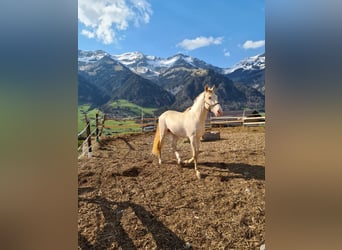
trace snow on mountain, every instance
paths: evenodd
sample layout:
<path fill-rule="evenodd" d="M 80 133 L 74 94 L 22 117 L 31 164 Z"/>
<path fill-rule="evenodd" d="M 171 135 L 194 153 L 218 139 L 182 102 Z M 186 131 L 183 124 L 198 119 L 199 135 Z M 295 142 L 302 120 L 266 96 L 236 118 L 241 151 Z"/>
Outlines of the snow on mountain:
<path fill-rule="evenodd" d="M 237 83 L 241 83 L 245 85 L 248 85 L 256 89 L 263 94 L 265 93 L 265 54 L 261 54 L 259 55 L 247 58 L 234 65 L 232 68 L 224 69 L 220 72 L 232 80 Z"/>
<path fill-rule="evenodd" d="M 155 77 L 159 75 L 159 71 L 154 68 L 156 68 L 155 63 L 160 58 L 158 58 L 154 56 L 145 55 L 139 52 L 128 52 L 122 54 L 116 55 L 112 55 L 112 58 L 118 61 L 129 68 L 132 71 L 138 74 L 147 78 L 151 78 Z"/>
<path fill-rule="evenodd" d="M 155 68 L 167 68 L 171 67 L 176 63 L 182 60 L 183 60 L 190 64 L 193 62 L 193 58 L 179 54 L 176 55 L 165 59 L 154 56 L 149 55 L 145 55 L 139 52 L 129 52 L 119 55 L 113 55 L 113 59 L 114 58 L 119 61 L 123 64 L 129 67 L 131 67 L 131 70 L 135 71 L 137 67 L 145 67 L 151 70 Z"/>
<path fill-rule="evenodd" d="M 265 54 L 261 54 L 259 55 L 253 56 L 245 59 L 241 61 L 236 64 L 231 68 L 228 68 L 222 70 L 223 74 L 227 75 L 232 73 L 239 69 L 244 70 L 261 70 L 265 69 Z"/>
<path fill-rule="evenodd" d="M 101 59 L 105 56 L 109 56 L 109 53 L 105 52 L 101 50 L 91 51 L 78 50 L 78 61 L 82 63 L 94 63 Z"/>
<path fill-rule="evenodd" d="M 118 61 L 129 68 L 134 72 L 140 74 L 144 74 L 148 72 L 152 73 L 155 75 L 159 75 L 162 69 L 167 69 L 176 65 L 185 66 L 180 64 L 186 64 L 191 67 L 196 68 L 213 68 L 220 69 L 205 62 L 193 57 L 181 54 L 177 54 L 173 56 L 166 58 L 162 58 L 150 55 L 145 55 L 139 52 L 129 52 L 117 55 L 112 55 L 108 53 L 101 50 L 92 51 L 88 51 L 78 50 L 78 61 L 85 63 L 94 63 L 101 59 L 105 56 L 109 56 L 113 59 Z M 247 70 L 261 70 L 265 68 L 265 54 L 262 54 L 254 56 L 245 59 L 239 62 L 230 68 L 222 69 L 222 73 L 226 75 L 232 73 L 238 69 Z"/>
<path fill-rule="evenodd" d="M 144 59 L 145 58 L 144 54 L 143 54 L 139 52 L 128 52 L 118 55 L 112 55 L 113 58 L 118 61 L 127 66 L 134 64 L 138 61 L 140 61 Z"/>
<path fill-rule="evenodd" d="M 177 55 L 170 57 L 163 61 L 160 62 L 164 64 L 164 65 L 169 67 L 174 66 L 175 63 L 180 62 L 185 62 L 192 66 L 196 66 L 194 64 L 194 58 L 193 58 L 190 56 L 186 56 L 182 54 L 177 54 Z"/>
<path fill-rule="evenodd" d="M 192 63 L 193 59 L 191 57 L 185 58 L 183 57 L 186 57 L 179 54 L 165 59 L 154 56 L 149 55 L 145 55 L 139 52 L 129 52 L 119 55 L 113 55 L 113 58 L 119 61 L 123 64 L 127 66 L 138 65 L 144 65 L 152 67 L 169 67 L 173 66 L 176 62 L 184 58 L 184 60 L 188 62 L 188 63 Z"/>

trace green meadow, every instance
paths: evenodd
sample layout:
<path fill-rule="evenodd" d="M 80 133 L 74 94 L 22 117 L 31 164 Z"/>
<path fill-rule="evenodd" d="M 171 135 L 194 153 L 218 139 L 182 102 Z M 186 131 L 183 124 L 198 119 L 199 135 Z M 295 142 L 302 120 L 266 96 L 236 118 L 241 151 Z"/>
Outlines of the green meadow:
<path fill-rule="evenodd" d="M 82 131 L 85 127 L 86 125 L 85 118 L 85 114 L 87 114 L 88 120 L 89 118 L 91 122 L 94 121 L 95 121 L 96 113 L 100 111 L 99 110 L 95 108 L 90 108 L 92 107 L 88 104 L 78 105 L 78 132 Z M 94 124 L 91 128 L 92 131 L 95 127 L 95 125 Z"/>
<path fill-rule="evenodd" d="M 126 100 L 120 99 L 116 101 L 112 101 L 110 104 L 111 107 L 117 109 L 126 109 L 133 113 L 137 116 L 141 116 L 142 111 L 144 115 L 153 115 L 155 110 L 157 110 L 157 108 L 148 108 L 137 105 Z"/>
<path fill-rule="evenodd" d="M 100 121 L 98 122 L 102 122 L 103 114 L 99 109 L 93 108 L 88 104 L 83 104 L 78 106 L 78 132 L 82 131 L 86 127 L 85 116 L 86 113 L 88 118 L 91 122 L 91 131 L 95 130 L 95 123 L 96 113 L 99 113 Z M 122 110 L 124 114 L 127 110 L 134 114 L 136 117 L 140 117 L 142 115 L 153 115 L 156 108 L 152 108 L 142 107 L 133 103 L 129 102 L 126 100 L 116 100 L 118 101 L 113 101 L 109 104 L 113 109 Z M 123 133 L 140 132 L 141 128 L 135 121 L 131 120 L 126 120 L 128 121 L 122 120 L 117 121 L 115 120 L 110 120 L 105 122 L 105 126 L 123 126 L 123 128 L 104 129 L 103 133 L 106 134 L 114 132 L 115 133 Z M 125 128 L 124 126 L 131 126 Z"/>

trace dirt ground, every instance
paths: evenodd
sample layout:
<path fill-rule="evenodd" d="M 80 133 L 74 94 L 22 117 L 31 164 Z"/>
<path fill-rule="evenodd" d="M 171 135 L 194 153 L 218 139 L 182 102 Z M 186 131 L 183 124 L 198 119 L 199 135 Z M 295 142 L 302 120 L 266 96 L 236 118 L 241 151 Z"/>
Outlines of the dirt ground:
<path fill-rule="evenodd" d="M 196 178 L 193 164 L 178 166 L 170 143 L 166 141 L 162 151 L 163 164 L 158 166 L 158 161 L 151 153 L 154 132 L 101 139 L 100 143 L 95 143 L 92 159 L 86 157 L 79 159 L 78 180 L 79 184 L 78 197 L 78 225 L 79 249 L 248 249 L 259 249 L 265 242 L 265 132 L 263 127 L 231 128 L 212 129 L 220 132 L 221 140 L 201 142 L 198 168 L 203 176 L 200 180 Z M 182 160 L 191 158 L 190 145 L 186 140 L 180 140 L 178 145 Z"/>

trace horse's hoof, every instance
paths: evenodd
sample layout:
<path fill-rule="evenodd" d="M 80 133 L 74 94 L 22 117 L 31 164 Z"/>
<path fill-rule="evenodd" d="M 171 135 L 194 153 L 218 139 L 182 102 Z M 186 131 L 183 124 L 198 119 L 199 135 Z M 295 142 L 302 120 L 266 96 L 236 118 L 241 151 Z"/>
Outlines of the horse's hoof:
<path fill-rule="evenodd" d="M 189 164 L 193 162 L 193 160 L 186 160 L 182 162 L 185 164 Z"/>
<path fill-rule="evenodd" d="M 196 177 L 199 179 L 201 179 L 201 175 L 199 171 L 197 169 L 196 172 Z"/>

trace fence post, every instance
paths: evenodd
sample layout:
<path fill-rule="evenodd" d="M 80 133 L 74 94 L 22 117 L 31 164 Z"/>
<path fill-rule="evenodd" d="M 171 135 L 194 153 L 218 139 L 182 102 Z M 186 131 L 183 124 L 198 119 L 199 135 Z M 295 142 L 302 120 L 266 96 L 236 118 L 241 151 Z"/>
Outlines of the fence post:
<path fill-rule="evenodd" d="M 86 114 L 85 113 L 85 118 L 87 129 L 86 128 L 87 135 L 88 151 L 88 158 L 91 158 L 92 156 L 91 138 L 91 131 L 89 119 L 88 119 Z"/>
<path fill-rule="evenodd" d="M 105 120 L 107 119 L 107 115 L 105 114 L 104 114 L 101 127 L 101 132 L 100 130 L 99 136 L 103 135 L 102 134 L 102 133 L 104 126 Z"/>
<path fill-rule="evenodd" d="M 100 114 L 96 113 L 96 141 L 99 142 L 99 130 L 98 125 L 99 127 L 99 123 L 98 119 L 99 115 Z"/>
<path fill-rule="evenodd" d="M 155 131 L 157 128 L 157 119 L 155 115 L 154 116 L 154 121 Z"/>
<path fill-rule="evenodd" d="M 244 108 L 243 113 L 243 127 L 245 127 L 246 117 L 247 119 L 246 112 L 246 108 Z"/>
<path fill-rule="evenodd" d="M 143 125 L 144 123 L 144 116 L 142 108 L 141 110 L 141 133 L 145 132 L 144 131 Z"/>

